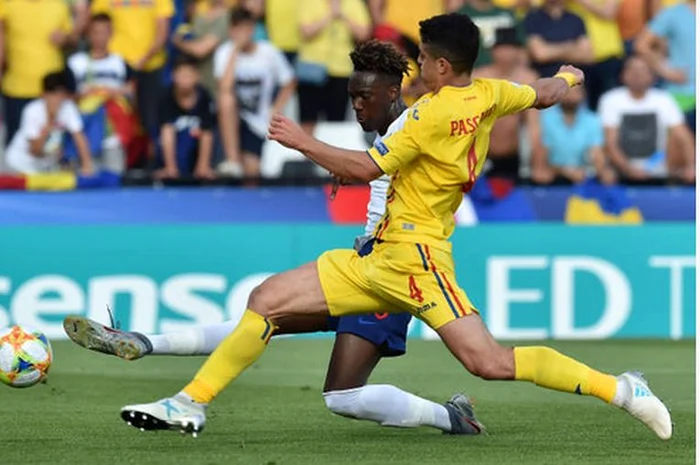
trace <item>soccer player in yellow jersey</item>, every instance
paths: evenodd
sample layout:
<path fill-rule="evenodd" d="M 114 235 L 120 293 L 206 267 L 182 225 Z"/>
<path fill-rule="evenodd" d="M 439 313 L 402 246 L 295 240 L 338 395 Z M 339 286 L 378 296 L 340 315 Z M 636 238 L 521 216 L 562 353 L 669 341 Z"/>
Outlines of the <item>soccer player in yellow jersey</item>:
<path fill-rule="evenodd" d="M 465 293 L 457 284 L 449 239 L 454 227 L 454 215 L 465 191 L 470 190 L 486 159 L 490 131 L 496 118 L 531 108 L 544 108 L 555 104 L 574 86 L 582 84 L 584 73 L 573 67 L 564 65 L 556 76 L 539 80 L 527 87 L 505 81 L 470 78 L 479 43 L 479 30 L 466 15 L 453 14 L 436 16 L 421 22 L 421 75 L 431 91 L 411 108 L 404 128 L 366 152 L 343 150 L 320 142 L 306 135 L 296 124 L 279 115 L 270 124 L 270 138 L 299 151 L 342 179 L 369 181 L 386 173 L 392 175 L 385 216 L 376 228 L 374 251 L 362 258 L 351 250 L 333 250 L 325 253 L 315 262 L 272 277 L 253 291 L 239 326 L 223 341 L 184 390 L 173 397 L 149 404 L 127 406 L 122 409 L 122 419 L 142 429 L 175 429 L 196 433 L 204 427 L 206 406 L 262 354 L 279 321 L 292 315 L 369 313 L 389 308 L 407 311 L 429 324 L 468 371 L 484 379 L 527 381 L 549 389 L 595 397 L 622 408 L 647 425 L 662 440 L 672 436 L 671 415 L 638 372 L 626 372 L 618 376 L 602 373 L 544 346 L 506 348 L 495 341 Z"/>

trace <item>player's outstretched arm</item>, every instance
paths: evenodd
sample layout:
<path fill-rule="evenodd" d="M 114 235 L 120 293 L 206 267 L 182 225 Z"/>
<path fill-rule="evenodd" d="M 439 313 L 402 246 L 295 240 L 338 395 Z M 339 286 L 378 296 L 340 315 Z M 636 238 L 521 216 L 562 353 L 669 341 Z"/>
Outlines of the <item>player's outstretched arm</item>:
<path fill-rule="evenodd" d="M 583 84 L 584 80 L 584 72 L 573 66 L 565 65 L 560 68 L 558 72 L 554 77 L 538 79 L 530 86 L 535 90 L 537 97 L 532 107 L 542 109 L 550 107 L 560 102 L 563 97 L 567 94 L 569 88 Z"/>
<path fill-rule="evenodd" d="M 297 124 L 282 115 L 275 114 L 270 122 L 268 138 L 274 140 L 287 147 L 299 151 L 309 158 L 341 179 L 368 182 L 380 177 L 383 173 L 373 160 L 363 151 L 346 150 L 323 143 L 305 133 Z"/>

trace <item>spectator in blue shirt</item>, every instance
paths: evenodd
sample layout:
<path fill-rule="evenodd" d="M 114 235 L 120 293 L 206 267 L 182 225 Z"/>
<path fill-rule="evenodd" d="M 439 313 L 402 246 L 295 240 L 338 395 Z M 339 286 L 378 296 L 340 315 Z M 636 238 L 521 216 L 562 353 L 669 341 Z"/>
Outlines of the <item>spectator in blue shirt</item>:
<path fill-rule="evenodd" d="M 213 103 L 211 97 L 201 84 L 197 61 L 190 57 L 182 55 L 176 59 L 173 69 L 173 85 L 165 91 L 160 100 L 158 111 L 160 131 L 159 148 L 159 161 L 161 169 L 155 173 L 157 178 L 168 179 L 195 177 L 201 179 L 212 179 L 214 175 L 211 165 L 213 145 L 213 130 L 215 121 Z"/>
<path fill-rule="evenodd" d="M 581 18 L 565 9 L 565 0 L 545 0 L 541 8 L 532 10 L 525 18 L 524 25 L 527 41 L 527 48 L 532 59 L 533 66 L 540 76 L 554 76 L 562 64 L 583 64 L 592 63 L 593 55 L 591 44 L 586 35 L 585 26 Z"/>
<path fill-rule="evenodd" d="M 664 9 L 649 23 L 648 27 L 637 40 L 635 45 L 637 52 L 643 56 L 651 66 L 653 71 L 665 81 L 665 88 L 673 95 L 686 117 L 686 123 L 694 134 L 696 130 L 695 112 L 696 104 L 695 84 L 696 80 L 696 2 L 691 0 Z M 668 57 L 661 54 L 658 50 L 665 50 L 664 43 L 668 50 Z"/>
<path fill-rule="evenodd" d="M 578 86 L 570 90 L 560 104 L 541 112 L 541 136 L 546 155 L 537 156 L 533 153 L 532 178 L 535 183 L 547 184 L 557 181 L 581 183 L 591 174 L 596 174 L 602 183 L 611 184 L 615 182 L 614 172 L 607 167 L 604 152 L 604 134 L 600 120 L 596 114 L 588 109 L 584 102 L 585 94 L 582 87 Z"/>

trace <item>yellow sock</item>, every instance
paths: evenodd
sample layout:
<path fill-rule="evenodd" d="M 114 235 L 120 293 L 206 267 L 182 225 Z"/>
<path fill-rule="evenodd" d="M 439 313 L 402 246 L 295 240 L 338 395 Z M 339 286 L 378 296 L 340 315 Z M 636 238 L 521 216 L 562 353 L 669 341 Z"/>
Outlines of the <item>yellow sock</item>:
<path fill-rule="evenodd" d="M 614 376 L 596 371 L 587 366 L 548 347 L 518 347 L 514 349 L 515 360 L 516 380 L 532 382 L 539 386 L 555 390 L 583 395 L 588 395 L 596 397 L 610 404 L 616 394 L 617 381 Z"/>
<path fill-rule="evenodd" d="M 194 401 L 202 403 L 209 403 L 231 382 L 262 355 L 272 334 L 277 327 L 260 315 L 250 310 L 246 310 L 238 326 L 217 348 L 209 357 L 196 375 L 193 381 L 182 390 L 191 397 Z"/>

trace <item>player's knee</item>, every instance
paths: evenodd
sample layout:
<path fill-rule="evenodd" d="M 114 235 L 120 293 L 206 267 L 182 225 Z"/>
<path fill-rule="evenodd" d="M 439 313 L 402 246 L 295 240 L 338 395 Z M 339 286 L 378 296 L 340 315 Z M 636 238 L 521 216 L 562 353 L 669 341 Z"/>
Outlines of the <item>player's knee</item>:
<path fill-rule="evenodd" d="M 265 317 L 269 317 L 274 307 L 273 297 L 264 282 L 262 284 L 254 288 L 249 297 L 247 307 L 248 308 Z"/>
<path fill-rule="evenodd" d="M 354 389 L 324 392 L 323 395 L 326 406 L 333 413 L 346 417 L 357 418 L 359 411 L 359 389 Z"/>

